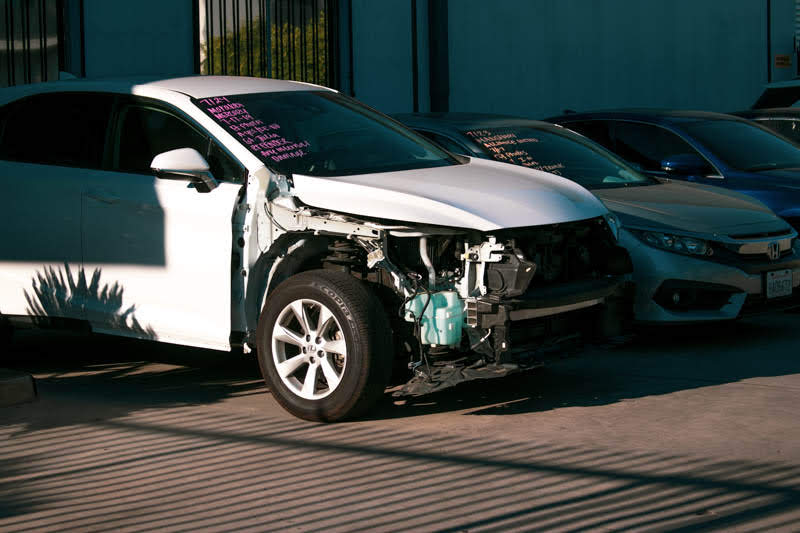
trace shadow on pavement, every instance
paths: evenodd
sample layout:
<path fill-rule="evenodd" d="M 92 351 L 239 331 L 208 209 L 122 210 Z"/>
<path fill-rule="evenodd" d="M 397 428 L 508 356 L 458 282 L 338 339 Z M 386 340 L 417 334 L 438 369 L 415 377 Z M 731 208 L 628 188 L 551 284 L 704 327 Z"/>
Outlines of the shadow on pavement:
<path fill-rule="evenodd" d="M 646 330 L 621 347 L 590 349 L 581 355 L 551 362 L 549 366 L 501 379 L 467 383 L 440 393 L 397 401 L 387 394 L 366 420 L 411 417 L 445 412 L 462 411 L 471 415 L 507 415 L 544 411 L 565 407 L 605 405 L 627 399 L 656 395 L 761 377 L 800 374 L 800 339 L 795 332 L 800 323 L 800 315 L 782 314 L 732 323 Z M 233 396 L 265 393 L 255 357 L 130 339 L 51 332 L 22 331 L 17 334 L 3 365 L 33 373 L 39 382 L 70 396 L 91 402 L 98 399 L 114 409 L 112 416 L 150 406 L 210 404 Z M 763 351 L 767 340 L 771 349 Z"/>
<path fill-rule="evenodd" d="M 676 529 L 699 531 L 736 527 L 772 529 L 782 524 L 797 526 L 800 519 L 800 468 L 793 465 L 741 460 L 722 461 L 676 454 L 569 446 L 543 442 L 518 442 L 380 429 L 356 424 L 318 425 L 282 418 L 244 416 L 190 408 L 140 413 L 115 419 L 22 433 L 0 428 L 0 438 L 9 437 L 0 453 L 0 529 L 8 532 L 26 530 L 181 530 L 216 529 L 361 531 L 366 530 L 457 531 L 505 530 Z"/>

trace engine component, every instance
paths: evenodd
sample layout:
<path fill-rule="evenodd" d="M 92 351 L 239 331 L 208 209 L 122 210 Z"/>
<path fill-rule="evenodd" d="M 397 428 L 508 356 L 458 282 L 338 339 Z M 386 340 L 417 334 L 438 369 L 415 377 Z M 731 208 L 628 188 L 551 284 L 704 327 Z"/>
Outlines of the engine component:
<path fill-rule="evenodd" d="M 440 291 L 418 294 L 405 303 L 405 320 L 409 322 L 419 322 L 420 328 L 420 341 L 427 345 L 441 345 L 456 346 L 460 343 L 464 321 L 464 304 L 456 291 Z"/>
<path fill-rule="evenodd" d="M 537 269 L 536 263 L 528 260 L 518 248 L 512 250 L 502 254 L 502 261 L 486 265 L 486 279 L 485 284 L 490 294 L 504 298 L 512 298 L 523 294 L 528 288 Z"/>

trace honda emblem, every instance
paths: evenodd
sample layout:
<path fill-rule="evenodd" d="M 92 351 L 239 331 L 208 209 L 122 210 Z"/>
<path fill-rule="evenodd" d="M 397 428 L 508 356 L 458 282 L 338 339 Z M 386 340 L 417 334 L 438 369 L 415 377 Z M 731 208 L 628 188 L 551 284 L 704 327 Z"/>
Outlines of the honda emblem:
<path fill-rule="evenodd" d="M 768 244 L 767 250 L 767 254 L 770 260 L 776 260 L 780 258 L 780 242 L 772 242 Z"/>

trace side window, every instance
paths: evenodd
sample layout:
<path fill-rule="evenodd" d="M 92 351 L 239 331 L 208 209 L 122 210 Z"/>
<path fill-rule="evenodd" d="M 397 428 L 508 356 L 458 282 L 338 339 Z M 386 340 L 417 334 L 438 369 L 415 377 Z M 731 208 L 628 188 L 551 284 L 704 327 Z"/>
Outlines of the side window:
<path fill-rule="evenodd" d="M 202 154 L 206 154 L 209 140 L 176 116 L 155 108 L 135 105 L 128 105 L 121 110 L 116 149 L 114 169 L 125 172 L 142 173 L 151 173 L 150 164 L 155 156 L 164 152 L 180 148 L 193 148 Z"/>
<path fill-rule="evenodd" d="M 104 148 L 113 99 L 112 95 L 77 93 L 55 93 L 32 96 L 7 106 L 3 112 L 3 126 L 0 141 L 0 159 L 34 163 L 98 169 L 102 167 Z"/>
<path fill-rule="evenodd" d="M 587 137 L 608 149 L 614 152 L 614 147 L 613 142 L 609 133 L 609 126 L 608 122 L 600 120 L 591 120 L 593 121 L 573 122 L 562 124 L 562 125 Z"/>
<path fill-rule="evenodd" d="M 613 125 L 614 149 L 617 154 L 629 161 L 637 164 L 643 169 L 649 171 L 661 171 L 661 163 L 666 157 L 682 154 L 692 154 L 702 157 L 693 147 L 677 135 L 661 127 L 652 125 L 632 122 L 616 121 Z M 714 172 L 710 165 L 705 173 L 710 174 Z"/>
<path fill-rule="evenodd" d="M 756 122 L 786 137 L 796 143 L 800 143 L 800 120 L 782 119 L 770 119 L 766 120 L 761 120 Z"/>
<path fill-rule="evenodd" d="M 242 167 L 213 141 L 181 118 L 165 110 L 145 105 L 133 104 L 122 108 L 119 114 L 119 122 L 114 163 L 114 170 L 136 173 L 151 173 L 150 165 L 154 157 L 161 153 L 180 148 L 193 148 L 207 159 L 212 174 L 218 179 L 241 182 L 243 173 Z"/>
<path fill-rule="evenodd" d="M 417 130 L 417 132 L 436 143 L 448 151 L 452 153 L 464 155 L 471 155 L 469 150 L 446 137 L 432 132 L 427 131 Z"/>

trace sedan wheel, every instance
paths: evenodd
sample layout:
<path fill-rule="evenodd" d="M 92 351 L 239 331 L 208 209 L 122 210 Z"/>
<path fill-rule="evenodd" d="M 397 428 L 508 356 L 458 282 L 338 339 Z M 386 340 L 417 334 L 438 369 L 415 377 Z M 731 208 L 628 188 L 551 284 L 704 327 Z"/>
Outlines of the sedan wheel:
<path fill-rule="evenodd" d="M 341 327 L 331 310 L 322 303 L 309 299 L 300 299 L 292 302 L 282 310 L 272 330 L 272 350 L 273 360 L 283 384 L 300 397 L 309 400 L 321 399 L 331 394 L 341 382 L 347 360 L 347 349 Z"/>
<path fill-rule="evenodd" d="M 381 396 L 388 381 L 392 362 L 392 348 L 390 328 L 382 306 L 366 284 L 343 272 L 316 270 L 296 275 L 284 281 L 269 294 L 258 322 L 257 343 L 258 359 L 262 374 L 274 397 L 288 411 L 301 418 L 318 421 L 335 421 L 356 416 L 364 412 Z"/>

